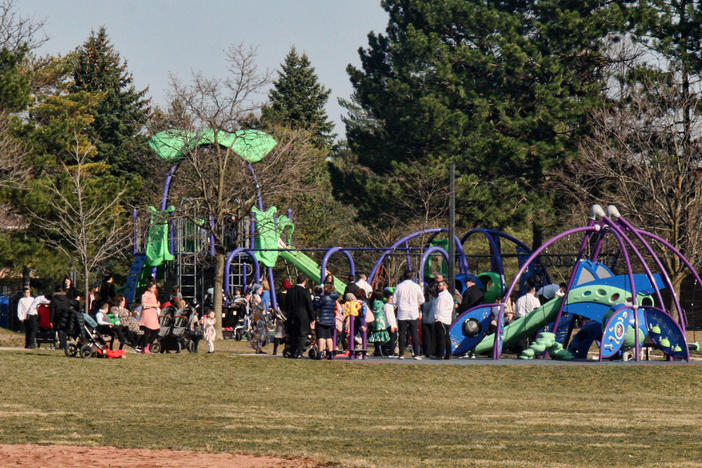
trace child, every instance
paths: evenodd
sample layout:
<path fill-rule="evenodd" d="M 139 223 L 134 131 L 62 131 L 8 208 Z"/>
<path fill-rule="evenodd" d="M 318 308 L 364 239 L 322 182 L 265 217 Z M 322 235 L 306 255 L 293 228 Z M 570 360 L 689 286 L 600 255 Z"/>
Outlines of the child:
<path fill-rule="evenodd" d="M 203 317 L 202 322 L 204 330 L 204 338 L 207 342 L 208 346 L 208 353 L 214 353 L 214 343 L 216 334 L 215 331 L 215 312 L 211 310 L 206 317 Z"/>
<path fill-rule="evenodd" d="M 349 358 L 352 358 L 357 344 L 362 344 L 361 351 L 365 351 L 366 323 L 366 319 L 367 307 L 365 301 L 358 300 L 355 295 L 351 293 L 347 293 L 344 297 L 345 301 L 343 305 L 343 314 L 349 317 L 349 330 L 348 345 L 350 353 Z"/>
<path fill-rule="evenodd" d="M 387 329 L 390 339 L 386 347 L 385 355 L 390 356 L 396 356 L 395 348 L 396 350 L 398 328 L 395 314 L 395 310 L 393 302 L 393 291 L 386 289 L 384 293 L 386 301 L 384 308 L 384 313 L 387 324 Z"/>
<path fill-rule="evenodd" d="M 381 291 L 378 290 L 373 292 L 372 297 L 372 310 L 374 314 L 375 320 L 370 326 L 372 331 L 368 339 L 368 342 L 374 343 L 375 351 L 374 355 L 377 357 L 385 357 L 382 348 L 384 343 L 388 342 L 390 340 L 390 336 L 387 330 L 387 325 L 384 308 L 384 304 L 382 300 L 383 296 Z"/>

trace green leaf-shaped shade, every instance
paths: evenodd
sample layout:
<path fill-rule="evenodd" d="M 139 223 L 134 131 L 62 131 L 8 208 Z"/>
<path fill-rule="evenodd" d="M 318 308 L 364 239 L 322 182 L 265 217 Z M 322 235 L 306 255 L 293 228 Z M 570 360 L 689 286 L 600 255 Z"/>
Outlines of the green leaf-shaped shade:
<path fill-rule="evenodd" d="M 149 145 L 160 158 L 170 161 L 174 161 L 181 158 L 190 146 L 196 146 L 212 144 L 218 144 L 224 147 L 229 147 L 240 157 L 248 162 L 255 163 L 262 159 L 278 144 L 274 138 L 263 131 L 246 129 L 238 131 L 234 134 L 220 131 L 206 130 L 198 134 L 192 134 L 184 131 L 172 130 L 157 133 L 149 140 Z"/>

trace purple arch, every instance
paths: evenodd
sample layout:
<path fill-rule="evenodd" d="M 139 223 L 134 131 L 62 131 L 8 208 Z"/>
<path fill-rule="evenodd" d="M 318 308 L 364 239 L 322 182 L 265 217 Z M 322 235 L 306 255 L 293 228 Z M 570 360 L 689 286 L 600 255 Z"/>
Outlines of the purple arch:
<path fill-rule="evenodd" d="M 249 256 L 252 260 L 254 265 L 255 277 L 257 283 L 260 279 L 260 265 L 257 259 L 252 251 L 248 249 L 244 248 L 237 248 L 228 255 L 226 259 L 224 275 L 225 279 L 224 284 L 224 292 L 226 296 L 229 292 L 229 278 L 231 267 L 231 263 L 234 257 L 243 254 Z M 246 286 L 244 284 L 244 289 Z"/>
<path fill-rule="evenodd" d="M 420 281 L 424 278 L 424 268 L 425 264 L 429 257 L 431 255 L 438 252 L 443 255 L 447 262 L 449 261 L 449 255 L 446 250 L 439 246 L 433 246 L 425 250 L 421 258 L 420 265 L 419 275 Z"/>
<path fill-rule="evenodd" d="M 347 257 L 349 263 L 350 271 L 350 275 L 355 276 L 355 265 L 352 257 L 350 253 L 340 247 L 333 247 L 328 249 L 323 258 L 320 269 L 320 284 L 324 283 L 326 268 L 328 261 L 331 257 L 331 256 L 340 251 L 342 253 Z"/>
<path fill-rule="evenodd" d="M 423 230 L 417 231 L 408 235 L 403 237 L 394 243 L 387 249 L 383 252 L 369 274 L 368 282 L 372 283 L 380 266 L 388 255 L 397 250 L 400 245 L 416 237 L 426 234 L 436 234 L 449 231 L 445 228 L 428 228 Z M 460 261 L 459 266 L 461 271 L 468 275 L 469 272 L 468 265 L 465 253 L 458 237 L 455 237 L 456 247 L 456 253 L 458 253 L 460 257 Z"/>

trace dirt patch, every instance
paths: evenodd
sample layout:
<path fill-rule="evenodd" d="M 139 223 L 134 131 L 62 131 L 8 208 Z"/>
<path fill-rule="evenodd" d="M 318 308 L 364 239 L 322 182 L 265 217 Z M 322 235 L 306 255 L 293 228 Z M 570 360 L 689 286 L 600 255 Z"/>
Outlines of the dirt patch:
<path fill-rule="evenodd" d="M 206 468 L 245 467 L 301 467 L 308 468 L 330 466 L 314 460 L 301 458 L 259 457 L 240 454 L 212 453 L 184 451 L 134 449 L 121 449 L 113 447 L 93 447 L 62 445 L 0 445 L 0 462 L 1 466 L 62 467 L 82 466 L 104 468 L 171 467 L 201 467 Z"/>

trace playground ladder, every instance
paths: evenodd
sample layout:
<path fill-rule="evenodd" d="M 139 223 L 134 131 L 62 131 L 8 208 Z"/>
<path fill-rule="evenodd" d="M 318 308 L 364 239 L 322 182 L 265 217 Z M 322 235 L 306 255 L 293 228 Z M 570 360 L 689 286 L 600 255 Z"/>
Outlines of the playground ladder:
<path fill-rule="evenodd" d="M 197 255 L 193 253 L 188 253 L 178 252 L 178 264 L 177 272 L 178 282 L 183 299 L 189 301 L 197 297 L 198 293 L 197 283 L 198 275 L 198 262 Z"/>

